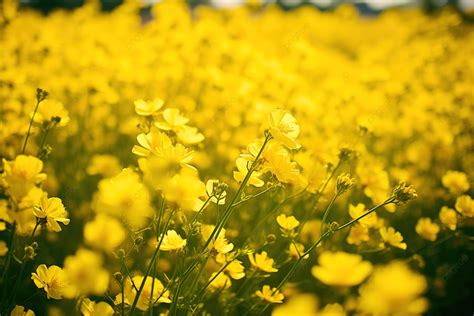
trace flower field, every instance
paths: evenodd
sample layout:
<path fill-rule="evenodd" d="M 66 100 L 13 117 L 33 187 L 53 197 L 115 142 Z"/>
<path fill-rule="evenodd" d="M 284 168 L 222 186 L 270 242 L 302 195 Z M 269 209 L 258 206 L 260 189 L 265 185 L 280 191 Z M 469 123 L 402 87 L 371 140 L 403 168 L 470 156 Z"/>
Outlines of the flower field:
<path fill-rule="evenodd" d="M 287 12 L 276 6 L 246 5 L 231 9 L 216 9 L 209 6 L 190 7 L 180 1 L 164 1 L 147 8 L 137 1 L 128 1 L 111 11 L 103 12 L 93 0 L 74 10 L 56 10 L 46 14 L 23 7 L 18 9 L 15 1 L 1 3 L 0 68 L 0 315 L 301 315 L 471 315 L 474 284 L 474 134 L 474 26 L 448 8 L 429 16 L 418 9 L 392 9 L 375 16 L 362 16 L 349 4 L 325 13 L 307 5 Z"/>

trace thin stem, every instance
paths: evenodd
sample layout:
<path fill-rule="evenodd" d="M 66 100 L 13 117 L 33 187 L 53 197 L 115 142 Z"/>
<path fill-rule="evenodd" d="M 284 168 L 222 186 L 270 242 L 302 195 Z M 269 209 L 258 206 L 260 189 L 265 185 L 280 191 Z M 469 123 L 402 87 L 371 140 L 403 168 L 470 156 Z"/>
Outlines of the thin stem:
<path fill-rule="evenodd" d="M 343 225 L 338 227 L 336 230 L 337 231 L 341 230 L 349 226 L 350 226 L 361 219 L 369 215 L 373 212 L 379 208 L 391 203 L 395 201 L 395 197 L 391 196 L 393 197 L 391 197 L 382 203 L 376 206 L 369 210 L 365 213 L 358 217 L 348 222 Z"/>
<path fill-rule="evenodd" d="M 49 132 L 51 129 L 52 128 L 48 125 L 45 130 L 45 131 L 40 147 L 39 153 L 41 153 L 46 143 L 47 137 L 49 133 Z"/>
<path fill-rule="evenodd" d="M 155 261 L 158 256 L 162 242 L 169 224 L 174 213 L 174 210 L 172 210 L 168 219 L 164 226 L 162 234 L 156 249 L 155 250 L 150 263 L 148 266 L 142 281 L 138 290 L 136 294 L 130 310 L 130 316 L 131 314 L 132 316 L 135 311 L 138 300 L 145 285 L 146 280 L 151 271 L 152 265 L 154 265 Z"/>
<path fill-rule="evenodd" d="M 37 102 L 32 116 L 30 120 L 30 121 L 26 137 L 25 141 L 23 145 L 22 152 L 22 154 L 24 154 L 26 149 L 27 143 L 31 132 L 31 128 L 34 120 L 34 118 L 37 112 L 39 105 L 41 102 L 39 98 L 37 98 Z"/>
<path fill-rule="evenodd" d="M 232 261 L 229 261 L 218 270 L 218 271 L 206 284 L 198 293 L 195 297 L 191 302 L 191 304 L 195 302 L 197 300 L 201 298 L 205 291 L 214 280 L 223 272 Z"/>
<path fill-rule="evenodd" d="M 322 235 L 324 231 L 327 218 L 332 207 L 339 194 L 336 193 L 333 197 L 328 205 L 325 210 L 323 214 L 322 221 L 321 220 L 320 236 Z"/>

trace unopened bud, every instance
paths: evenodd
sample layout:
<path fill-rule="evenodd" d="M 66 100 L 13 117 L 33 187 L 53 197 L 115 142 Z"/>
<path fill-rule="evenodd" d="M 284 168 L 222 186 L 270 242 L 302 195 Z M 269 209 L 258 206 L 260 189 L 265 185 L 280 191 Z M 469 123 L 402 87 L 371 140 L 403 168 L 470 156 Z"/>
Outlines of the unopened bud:
<path fill-rule="evenodd" d="M 269 234 L 268 236 L 267 234 L 266 240 L 268 244 L 274 243 L 276 240 L 276 236 L 273 234 Z"/>
<path fill-rule="evenodd" d="M 398 186 L 394 188 L 393 193 L 393 194 L 395 198 L 394 203 L 397 204 L 401 204 L 405 203 L 410 200 L 415 199 L 418 197 L 417 193 L 413 186 L 411 185 L 407 186 L 406 182 L 402 181 L 398 184 Z"/>
<path fill-rule="evenodd" d="M 340 175 L 339 175 L 337 179 L 336 186 L 336 194 L 340 195 L 344 193 L 350 189 L 355 183 L 355 179 L 351 178 L 351 175 L 349 174 L 344 173 Z"/>
<path fill-rule="evenodd" d="M 123 276 L 121 272 L 115 272 L 113 275 L 116 280 L 120 283 L 122 282 L 123 278 Z"/>

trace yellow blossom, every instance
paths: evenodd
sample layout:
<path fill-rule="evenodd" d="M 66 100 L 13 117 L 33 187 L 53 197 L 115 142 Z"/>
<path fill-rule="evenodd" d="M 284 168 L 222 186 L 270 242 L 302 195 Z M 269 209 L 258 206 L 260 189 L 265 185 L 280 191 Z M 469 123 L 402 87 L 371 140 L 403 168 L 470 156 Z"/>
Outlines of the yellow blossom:
<path fill-rule="evenodd" d="M 41 200 L 39 205 L 34 207 L 34 215 L 39 219 L 44 221 L 48 230 L 54 232 L 58 232 L 62 230 L 59 224 L 60 223 L 67 225 L 70 223 L 70 219 L 67 218 L 68 214 L 63 205 L 61 199 L 56 197 L 48 198 L 45 195 Z"/>
<path fill-rule="evenodd" d="M 150 116 L 154 114 L 160 110 L 164 103 L 165 102 L 161 99 L 157 98 L 151 101 L 145 101 L 141 99 L 134 101 L 135 112 L 139 115 L 144 116 Z"/>
<path fill-rule="evenodd" d="M 242 182 L 246 176 L 248 172 L 248 169 L 252 163 L 252 162 L 247 160 L 243 158 L 238 158 L 236 161 L 237 171 L 234 171 L 233 174 L 234 179 L 239 182 Z M 261 175 L 261 173 L 257 171 L 254 171 L 251 175 L 247 183 L 247 185 L 252 185 L 256 187 L 261 187 L 263 186 L 265 182 L 259 178 Z"/>
<path fill-rule="evenodd" d="M 98 214 L 93 221 L 87 222 L 84 226 L 84 239 L 87 244 L 92 247 L 110 253 L 118 247 L 126 239 L 126 232 L 121 223 L 116 219 L 110 216 L 103 214 Z"/>
<path fill-rule="evenodd" d="M 251 253 L 247 255 L 249 259 L 251 264 L 256 268 L 265 272 L 272 273 L 272 272 L 276 272 L 279 270 L 273 267 L 274 261 L 272 258 L 268 257 L 268 256 L 267 252 L 263 251 L 264 252 L 253 254 Z"/>
<path fill-rule="evenodd" d="M 65 126 L 69 123 L 70 119 L 68 111 L 64 107 L 62 103 L 56 100 L 50 99 L 46 99 L 42 101 L 34 118 L 35 121 L 41 123 L 51 122 L 56 119 L 60 119 L 57 124 L 59 126 Z"/>
<path fill-rule="evenodd" d="M 245 269 L 241 261 L 235 259 L 229 264 L 227 266 L 224 271 L 225 272 L 233 279 L 237 280 L 242 279 L 245 275 Z"/>
<path fill-rule="evenodd" d="M 271 134 L 276 141 L 281 143 L 290 149 L 298 149 L 301 145 L 297 143 L 296 138 L 299 136 L 300 128 L 294 117 L 289 113 L 280 109 L 278 109 L 271 112 L 269 116 L 269 130 Z"/>
<path fill-rule="evenodd" d="M 107 303 L 103 301 L 99 302 L 94 302 L 87 298 L 82 300 L 80 307 L 80 311 L 82 315 L 87 316 L 113 316 L 114 314 L 114 309 Z"/>
<path fill-rule="evenodd" d="M 46 174 L 41 172 L 43 168 L 43 162 L 39 159 L 33 156 L 19 155 L 12 161 L 3 160 L 3 165 L 2 182 L 7 188 L 7 193 L 17 200 L 25 196 L 33 187 L 46 179 Z"/>
<path fill-rule="evenodd" d="M 470 196 L 466 195 L 462 195 L 456 199 L 455 208 L 458 212 L 460 212 L 463 216 L 470 217 L 474 217 L 474 201 Z"/>
<path fill-rule="evenodd" d="M 415 229 L 418 235 L 419 235 L 423 238 L 431 241 L 435 241 L 437 238 L 437 233 L 438 235 L 440 229 L 438 225 L 437 224 L 432 222 L 430 218 L 420 218 L 417 223 Z"/>
<path fill-rule="evenodd" d="M 163 111 L 163 117 L 164 121 L 156 122 L 155 125 L 162 130 L 166 131 L 171 130 L 176 131 L 183 127 L 189 120 L 189 119 L 183 116 L 177 108 L 168 108 Z"/>
<path fill-rule="evenodd" d="M 355 245 L 359 245 L 370 240 L 369 232 L 369 228 L 366 226 L 360 223 L 355 223 L 350 229 L 349 235 L 347 237 L 347 242 L 350 244 Z"/>
<path fill-rule="evenodd" d="M 25 307 L 18 305 L 16 305 L 13 309 L 10 314 L 10 316 L 35 316 L 35 314 L 33 310 L 29 309 L 25 309 Z"/>
<path fill-rule="evenodd" d="M 407 244 L 403 242 L 403 237 L 400 232 L 396 231 L 393 227 L 381 227 L 379 230 L 381 236 L 384 243 L 391 245 L 391 246 L 406 250 L 407 246 Z"/>
<path fill-rule="evenodd" d="M 261 290 L 256 290 L 255 294 L 262 299 L 271 303 L 282 303 L 284 298 L 284 295 L 276 288 L 272 288 L 268 285 L 264 285 Z"/>
<path fill-rule="evenodd" d="M 172 230 L 168 230 L 164 237 L 162 242 L 160 246 L 160 250 L 165 251 L 173 251 L 180 250 L 186 246 L 187 241 L 180 236 L 176 231 Z"/>
<path fill-rule="evenodd" d="M 452 209 L 445 206 L 443 206 L 440 211 L 439 214 L 439 218 L 441 222 L 442 223 L 447 226 L 450 230 L 455 230 L 457 225 L 457 215 L 456 211 Z"/>
<path fill-rule="evenodd" d="M 335 286 L 354 286 L 359 284 L 365 280 L 372 271 L 372 264 L 367 261 L 363 261 L 363 259 L 360 255 L 341 252 L 332 252 L 326 251 L 321 253 L 318 259 L 319 265 L 313 267 L 311 271 L 314 277 L 316 278 L 326 285 Z"/>
<path fill-rule="evenodd" d="M 365 314 L 388 315 L 420 315 L 425 312 L 428 306 L 427 300 L 419 296 L 427 289 L 427 283 L 424 277 L 415 272 L 411 271 L 406 264 L 399 261 L 394 261 L 387 265 L 379 268 L 375 270 L 371 278 L 359 289 L 358 310 Z"/>
<path fill-rule="evenodd" d="M 60 267 L 53 265 L 48 267 L 44 264 L 40 264 L 36 270 L 36 272 L 31 274 L 31 278 L 37 287 L 44 289 L 48 297 L 46 298 L 61 299 L 67 290 L 68 290 L 69 284 L 66 274 Z"/>
<path fill-rule="evenodd" d="M 9 250 L 6 242 L 4 241 L 0 241 L 0 256 L 4 256 L 8 253 L 8 249 Z"/>
<path fill-rule="evenodd" d="M 449 189 L 450 193 L 454 194 L 455 195 L 459 195 L 469 190 L 470 186 L 467 175 L 465 173 L 457 171 L 449 170 L 442 178 L 442 182 L 443 186 Z"/>
<path fill-rule="evenodd" d="M 217 272 L 213 272 L 210 277 L 209 281 L 213 280 L 212 281 L 209 286 L 214 289 L 225 289 L 229 288 L 232 284 L 231 280 L 226 274 L 222 273 L 217 274 Z"/>
<path fill-rule="evenodd" d="M 169 297 L 170 293 L 164 287 L 162 283 L 159 279 L 148 276 L 146 279 L 143 289 L 138 299 L 136 307 L 140 310 L 144 311 L 148 310 L 150 302 L 155 302 L 156 300 L 158 304 L 163 303 L 172 303 Z M 124 304 L 131 305 L 135 299 L 137 292 L 132 283 L 128 278 L 125 283 L 124 290 Z M 144 279 L 144 276 L 135 276 L 132 278 L 134 285 L 141 285 Z M 115 304 L 121 304 L 121 295 L 117 294 Z"/>
<path fill-rule="evenodd" d="M 361 216 L 367 212 L 368 210 L 366 209 L 364 204 L 360 203 L 356 205 L 349 204 L 349 214 L 351 218 L 355 219 Z M 373 227 L 377 225 L 377 214 L 373 211 L 371 214 L 364 217 L 357 222 L 368 228 Z"/>
<path fill-rule="evenodd" d="M 300 222 L 293 216 L 286 216 L 285 214 L 281 214 L 276 218 L 277 222 L 283 230 L 288 232 L 293 230 L 294 229 L 299 226 Z"/>

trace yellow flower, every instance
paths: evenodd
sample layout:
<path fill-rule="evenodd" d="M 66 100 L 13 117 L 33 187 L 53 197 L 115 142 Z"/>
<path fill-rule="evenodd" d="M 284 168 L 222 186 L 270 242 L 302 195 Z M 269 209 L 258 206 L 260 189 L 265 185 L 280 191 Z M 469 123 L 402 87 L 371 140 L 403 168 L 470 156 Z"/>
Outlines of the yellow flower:
<path fill-rule="evenodd" d="M 450 230 L 455 230 L 457 225 L 457 215 L 456 211 L 452 209 L 445 206 L 443 206 L 440 211 L 439 214 L 439 218 L 441 222 L 442 223 L 447 226 Z"/>
<path fill-rule="evenodd" d="M 470 217 L 474 217 L 474 201 L 471 197 L 466 195 L 462 195 L 456 199 L 455 208 L 458 212 L 460 212 L 463 216 Z"/>
<path fill-rule="evenodd" d="M 196 144 L 201 142 L 206 138 L 203 134 L 199 132 L 197 128 L 193 127 L 186 126 L 182 126 L 177 132 L 177 136 L 180 142 L 187 145 L 191 145 Z"/>
<path fill-rule="evenodd" d="M 86 170 L 89 175 L 101 175 L 104 177 L 111 177 L 117 175 L 122 169 L 119 161 L 117 157 L 110 155 L 94 155 L 91 160 Z"/>
<path fill-rule="evenodd" d="M 326 285 L 335 286 L 354 286 L 359 284 L 365 280 L 372 271 L 372 265 L 369 261 L 364 261 L 360 255 L 341 252 L 332 252 L 326 251 L 321 253 L 318 259 L 319 266 L 314 266 L 311 271 L 314 277 L 316 278 Z"/>
<path fill-rule="evenodd" d="M 166 181 L 165 185 L 163 189 L 163 194 L 168 201 L 175 203 L 184 210 L 199 211 L 205 202 L 203 200 L 206 195 L 206 189 L 204 183 L 198 178 L 197 172 L 187 169 L 182 169 L 181 172 L 173 176 L 170 180 Z"/>
<path fill-rule="evenodd" d="M 160 246 L 160 250 L 165 251 L 172 251 L 179 250 L 185 247 L 187 242 L 185 238 L 184 240 L 176 231 L 172 230 L 168 230 L 166 234 L 163 238 L 163 240 Z"/>
<path fill-rule="evenodd" d="M 317 316 L 346 316 L 347 314 L 342 306 L 336 303 L 332 303 L 334 304 L 328 304 L 322 309 L 317 313 Z"/>
<path fill-rule="evenodd" d="M 368 227 L 360 223 L 355 223 L 351 228 L 348 236 L 347 237 L 347 242 L 350 244 L 355 245 L 359 245 L 370 240 L 369 231 Z M 370 217 L 370 214 L 369 216 L 366 217 Z"/>
<path fill-rule="evenodd" d="M 69 287 L 69 283 L 66 274 L 60 267 L 53 265 L 49 267 L 41 263 L 36 270 L 36 273 L 32 273 L 32 277 L 31 278 L 35 284 L 39 288 L 43 288 L 47 295 L 47 298 L 61 299 Z"/>
<path fill-rule="evenodd" d="M 355 181 L 354 177 L 353 179 L 350 174 L 343 173 L 337 177 L 336 184 L 336 193 L 340 195 L 344 193 L 354 186 L 355 182 Z"/>
<path fill-rule="evenodd" d="M 294 229 L 299 226 L 300 222 L 293 216 L 288 216 L 288 218 L 285 214 L 281 214 L 276 218 L 277 222 L 283 230 L 288 232 L 293 230 Z"/>
<path fill-rule="evenodd" d="M 247 174 L 248 173 L 248 169 L 252 163 L 252 162 L 247 160 L 247 159 L 240 157 L 236 159 L 236 165 L 238 170 L 233 172 L 233 176 L 236 181 L 241 182 L 243 181 Z M 260 172 L 254 171 L 251 175 L 247 183 L 247 185 L 252 185 L 256 187 L 261 187 L 263 186 L 265 182 L 259 178 L 262 174 Z"/>
<path fill-rule="evenodd" d="M 94 302 L 87 298 L 86 298 L 82 300 L 80 307 L 80 312 L 85 316 L 113 316 L 114 314 L 114 310 L 110 305 L 105 302 L 101 301 L 102 302 Z"/>
<path fill-rule="evenodd" d="M 231 278 L 237 280 L 242 279 L 245 275 L 245 269 L 241 261 L 235 259 L 229 264 L 227 266 L 224 271 L 224 272 L 228 273 Z"/>
<path fill-rule="evenodd" d="M 258 290 L 254 293 L 262 299 L 271 303 L 282 303 L 284 298 L 284 295 L 276 288 L 272 288 L 268 285 L 263 285 L 262 290 Z"/>
<path fill-rule="evenodd" d="M 35 316 L 35 315 L 34 311 L 29 309 L 27 311 L 24 306 L 16 305 L 13 309 L 10 314 L 10 316 Z"/>
<path fill-rule="evenodd" d="M 400 232 L 396 231 L 393 227 L 381 227 L 379 231 L 382 238 L 383 242 L 392 246 L 395 247 L 405 250 L 407 248 L 407 244 L 403 242 L 403 237 Z"/>
<path fill-rule="evenodd" d="M 138 299 L 137 305 L 136 305 L 139 310 L 144 311 L 148 310 L 150 302 L 159 301 L 156 303 L 172 303 L 169 297 L 170 293 L 166 290 L 163 285 L 159 279 L 148 276 L 146 279 L 143 289 Z M 132 304 L 136 296 L 137 292 L 129 279 L 125 282 L 124 291 L 124 296 L 125 298 L 124 303 L 128 305 Z M 136 276 L 132 278 L 135 285 L 139 286 L 143 282 L 144 276 Z M 121 303 L 121 296 L 119 293 L 116 297 L 116 304 Z"/>
<path fill-rule="evenodd" d="M 160 110 L 164 103 L 165 102 L 161 99 L 157 98 L 151 101 L 145 101 L 141 99 L 134 101 L 135 112 L 139 115 L 144 116 L 150 116 L 154 114 Z"/>
<path fill-rule="evenodd" d="M 304 253 L 305 251 L 304 245 L 299 243 L 296 243 L 292 242 L 289 247 L 289 257 L 295 260 L 299 259 Z M 304 256 L 303 259 L 307 259 L 309 258 L 309 254 L 308 254 Z"/>
<path fill-rule="evenodd" d="M 152 154 L 159 156 L 163 156 L 163 152 L 167 151 L 173 145 L 169 137 L 164 133 L 155 128 L 152 128 L 149 133 L 142 133 L 137 136 L 137 140 L 140 146 L 135 145 L 132 149 L 132 153 L 133 153 L 139 156 L 146 157 Z"/>
<path fill-rule="evenodd" d="M 218 274 L 217 277 L 215 277 L 217 273 L 218 272 L 213 272 L 210 277 L 209 280 L 210 282 L 214 277 L 214 279 L 209 285 L 211 288 L 216 289 L 226 289 L 230 287 L 232 283 L 231 280 L 226 274 L 222 273 Z"/>
<path fill-rule="evenodd" d="M 80 248 L 77 250 L 75 255 L 66 257 L 64 261 L 64 271 L 67 275 L 71 283 L 72 288 L 70 292 L 67 296 L 72 298 L 76 295 L 101 295 L 105 293 L 109 284 L 109 272 L 103 268 L 103 259 L 101 255 L 90 250 Z"/>
<path fill-rule="evenodd" d="M 156 122 L 154 125 L 162 130 L 168 131 L 170 130 L 177 131 L 184 126 L 189 120 L 189 119 L 181 115 L 179 109 L 175 108 L 168 108 L 163 111 L 163 117 L 164 121 Z"/>
<path fill-rule="evenodd" d="M 0 256 L 4 256 L 8 253 L 8 249 L 9 250 L 6 242 L 4 241 L 0 241 Z"/>
<path fill-rule="evenodd" d="M 56 119 L 60 119 L 56 126 L 65 126 L 69 123 L 70 119 L 68 111 L 64 107 L 62 103 L 56 100 L 50 99 L 45 99 L 40 105 L 36 114 L 33 121 L 40 123 L 44 123 L 51 122 Z"/>
<path fill-rule="evenodd" d="M 423 238 L 431 241 L 435 241 L 437 238 L 437 233 L 438 235 L 440 229 L 438 225 L 437 224 L 432 222 L 430 218 L 420 218 L 417 223 L 415 229 L 418 235 L 419 235 Z"/>
<path fill-rule="evenodd" d="M 293 183 L 297 181 L 299 177 L 300 173 L 296 163 L 291 161 L 287 153 L 283 154 L 267 154 L 265 158 L 267 160 L 262 171 L 263 172 L 269 171 L 282 183 Z"/>
<path fill-rule="evenodd" d="M 125 240 L 126 236 L 126 232 L 121 223 L 116 219 L 107 215 L 103 214 L 98 214 L 93 221 L 87 222 L 84 226 L 84 239 L 87 244 L 94 248 L 102 250 L 106 252 L 110 253 L 118 247 Z"/>
<path fill-rule="evenodd" d="M 49 231 L 58 232 L 62 230 L 59 224 L 60 223 L 67 225 L 70 223 L 70 219 L 67 218 L 68 214 L 63 205 L 61 199 L 56 197 L 48 198 L 45 195 L 41 200 L 39 205 L 34 207 L 34 214 L 38 219 L 43 220 L 46 224 L 46 226 Z"/>
<path fill-rule="evenodd" d="M 469 190 L 470 186 L 468 179 L 466 174 L 462 172 L 449 170 L 442 178 L 442 182 L 443 186 L 449 189 L 450 193 L 451 193 L 455 195 L 459 195 Z"/>
<path fill-rule="evenodd" d="M 43 162 L 39 159 L 33 156 L 22 155 L 18 155 L 13 162 L 3 159 L 3 166 L 4 170 L 2 176 L 2 181 L 7 188 L 7 193 L 15 199 L 19 199 L 25 196 L 35 185 L 40 183 L 46 179 L 46 174 L 41 172 L 43 168 Z"/>
<path fill-rule="evenodd" d="M 318 301 L 317 297 L 311 294 L 297 294 L 290 297 L 283 305 L 277 306 L 275 308 L 272 312 L 271 316 L 287 316 L 291 315 L 312 316 L 319 316 L 317 309 L 318 309 Z"/>
<path fill-rule="evenodd" d="M 98 191 L 96 195 L 93 207 L 97 213 L 103 213 L 117 217 L 125 220 L 127 224 L 134 228 L 141 228 L 149 219 L 152 215 L 153 211 L 150 206 L 150 195 L 146 187 L 141 183 L 139 175 L 130 169 L 124 169 L 121 173 L 114 177 L 101 180 L 98 185 Z"/>
<path fill-rule="evenodd" d="M 281 143 L 290 149 L 297 149 L 301 147 L 301 145 L 297 143 L 296 138 L 299 136 L 300 128 L 295 119 L 291 114 L 281 109 L 278 109 L 271 112 L 269 116 L 269 124 L 270 128 L 269 130 L 271 134 L 276 141 Z"/>
<path fill-rule="evenodd" d="M 368 210 L 366 209 L 364 204 L 360 203 L 355 206 L 351 204 L 349 204 L 349 214 L 351 218 L 355 219 L 361 216 L 367 212 Z M 378 220 L 376 212 L 372 212 L 371 214 L 364 217 L 357 222 L 364 226 L 369 228 L 377 225 L 377 220 Z"/>
<path fill-rule="evenodd" d="M 359 290 L 358 309 L 362 314 L 379 315 L 420 315 L 424 313 L 428 307 L 428 303 L 426 299 L 419 297 L 426 289 L 427 283 L 424 277 L 410 270 L 405 263 L 394 261 L 386 266 L 376 269 L 371 277 Z"/>
<path fill-rule="evenodd" d="M 262 253 L 256 254 L 249 253 L 248 256 L 249 259 L 251 264 L 256 268 L 269 273 L 276 272 L 279 270 L 273 267 L 274 261 L 272 258 L 268 257 L 267 252 L 263 251 Z"/>

